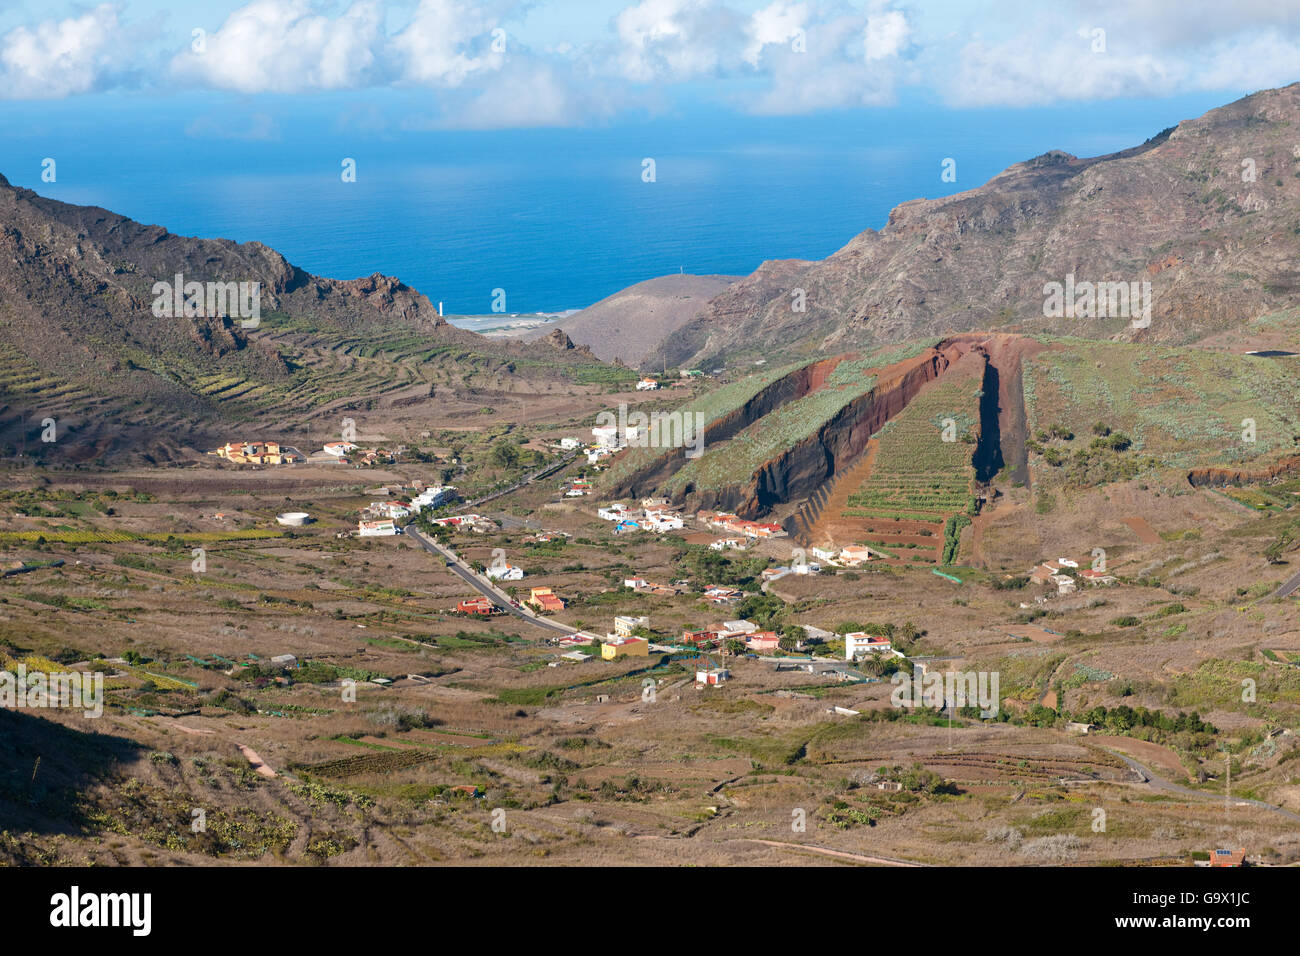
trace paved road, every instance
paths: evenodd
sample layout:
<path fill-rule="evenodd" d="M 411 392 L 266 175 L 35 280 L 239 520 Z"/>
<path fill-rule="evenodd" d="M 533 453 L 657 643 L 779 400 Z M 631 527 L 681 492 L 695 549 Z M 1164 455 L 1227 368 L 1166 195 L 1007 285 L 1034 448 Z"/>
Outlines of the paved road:
<path fill-rule="evenodd" d="M 453 551 L 438 544 L 421 533 L 412 525 L 406 525 L 402 531 L 423 546 L 426 550 L 446 563 L 449 569 L 490 600 L 502 611 L 541 628 L 564 635 L 575 633 L 575 628 L 555 622 L 514 606 L 509 596 L 486 581 L 476 573 Z"/>
<path fill-rule="evenodd" d="M 1120 752 L 1109 748 L 1103 748 L 1121 759 L 1132 769 L 1138 772 L 1152 788 L 1208 800 L 1218 800 L 1216 796 L 1205 791 L 1195 790 L 1176 784 L 1161 777 L 1148 767 Z M 1233 804 L 1247 804 L 1274 812 L 1296 822 L 1300 822 L 1300 815 L 1262 801 L 1241 797 L 1235 797 L 1230 799 Z"/>
<path fill-rule="evenodd" d="M 561 470 L 576 459 L 581 452 L 572 452 L 561 460 L 523 478 L 509 487 L 489 494 L 467 502 L 466 507 L 473 508 L 492 500 L 514 492 L 538 480 Z"/>
<path fill-rule="evenodd" d="M 1300 572 L 1298 572 L 1283 583 L 1271 596 L 1277 598 L 1283 598 L 1288 596 L 1300 588 Z"/>

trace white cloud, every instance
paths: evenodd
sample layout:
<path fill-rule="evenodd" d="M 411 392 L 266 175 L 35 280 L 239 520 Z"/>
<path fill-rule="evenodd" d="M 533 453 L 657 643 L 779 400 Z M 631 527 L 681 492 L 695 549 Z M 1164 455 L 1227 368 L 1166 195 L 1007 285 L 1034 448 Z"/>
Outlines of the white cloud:
<path fill-rule="evenodd" d="M 806 37 L 804 29 L 808 19 L 808 8 L 806 3 L 789 3 L 782 0 L 776 1 L 754 13 L 749 25 L 751 41 L 744 54 L 745 60 L 757 68 L 763 49 L 769 45 L 788 45 L 797 37 Z"/>
<path fill-rule="evenodd" d="M 402 80 L 422 85 L 443 86 L 458 86 L 473 74 L 499 69 L 510 46 L 509 35 L 499 26 L 502 16 L 492 5 L 464 0 L 422 0 L 410 22 L 392 41 L 391 48 L 399 64 L 398 72 Z M 502 33 L 493 38 L 492 31 L 502 29 Z M 502 49 L 494 51 L 494 40 Z"/>
<path fill-rule="evenodd" d="M 1026 6 L 1022 0 L 981 0 L 922 5 L 909 0 L 620 0 L 603 0 L 601 17 L 574 13 L 567 0 L 246 0 L 195 48 L 161 40 L 147 14 L 132 27 L 127 16 L 143 0 L 114 0 L 62 20 L 47 19 L 0 34 L 0 98 L 54 98 L 113 88 L 186 85 L 252 94 L 398 87 L 437 90 L 428 123 L 479 126 L 582 124 L 636 106 L 670 104 L 674 98 L 705 96 L 754 113 L 786 114 L 890 104 L 902 85 L 931 89 L 955 106 L 1022 105 L 1171 95 L 1196 90 L 1251 90 L 1294 82 L 1300 57 L 1300 25 L 1274 0 L 1060 0 L 1060 4 Z M 534 48 L 527 42 L 542 18 L 551 27 Z M 1092 34 L 1106 32 L 1106 51 L 1092 52 Z"/>
<path fill-rule="evenodd" d="M 31 27 L 19 26 L 0 38 L 0 97 L 14 99 L 37 99 L 60 98 L 91 91 L 101 87 L 108 79 L 120 52 L 118 41 L 121 34 L 117 6 L 103 4 L 81 15 L 61 20 L 46 20 Z"/>
<path fill-rule="evenodd" d="M 546 63 L 520 60 L 510 62 L 494 75 L 472 99 L 450 110 L 448 117 L 436 125 L 465 129 L 560 127 L 576 125 L 612 114 L 619 100 L 617 91 L 598 91 L 593 88 L 580 88 L 567 80 Z"/>
<path fill-rule="evenodd" d="M 955 52 L 932 49 L 927 52 L 931 82 L 951 105 L 966 107 L 991 105 L 1024 106 L 1133 97 L 1162 97 L 1199 90 L 1253 90 L 1295 83 L 1300 59 L 1300 27 L 1281 16 L 1278 4 L 1246 0 L 1230 7 L 1198 0 L 1175 6 L 1155 0 L 1127 0 L 1096 5 L 1089 9 L 1058 9 L 1020 25 L 1010 16 L 998 22 L 1009 26 L 997 40 L 972 39 Z M 1015 8 L 994 3 L 1004 13 Z"/>
<path fill-rule="evenodd" d="M 746 104 L 745 108 L 760 114 L 795 115 L 822 110 L 884 105 L 894 101 L 898 70 L 898 63 L 879 62 L 885 57 L 869 58 L 866 38 L 868 34 L 867 19 L 858 13 L 851 12 L 808 23 L 805 40 L 806 52 L 799 53 L 787 47 L 768 47 L 761 62 L 770 78 L 769 85 Z M 906 23 L 903 19 L 903 30 L 895 29 L 894 37 L 906 37 Z M 902 39 L 891 41 L 891 51 L 896 52 Z"/>
<path fill-rule="evenodd" d="M 233 12 L 218 31 L 205 37 L 201 49 L 190 48 L 173 59 L 172 68 L 179 77 L 207 86 L 247 93 L 290 93 L 316 89 L 345 89 L 360 86 L 373 78 L 383 10 L 379 0 L 358 0 L 336 19 L 314 12 L 309 0 L 256 0 Z"/>
<path fill-rule="evenodd" d="M 869 61 L 882 59 L 898 54 L 905 47 L 910 31 L 906 18 L 901 11 L 890 11 L 868 17 L 863 39 L 865 58 Z"/>

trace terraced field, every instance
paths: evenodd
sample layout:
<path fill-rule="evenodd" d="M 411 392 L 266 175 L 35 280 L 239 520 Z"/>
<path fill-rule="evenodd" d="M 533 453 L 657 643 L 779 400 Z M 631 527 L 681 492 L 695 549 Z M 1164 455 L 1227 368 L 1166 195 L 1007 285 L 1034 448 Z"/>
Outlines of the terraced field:
<path fill-rule="evenodd" d="M 953 516 L 965 514 L 973 507 L 972 487 L 975 474 L 972 461 L 979 430 L 979 404 L 984 360 L 977 354 L 965 355 L 938 380 L 922 389 L 909 405 L 875 434 L 875 455 L 869 475 L 850 494 L 838 516 L 830 516 L 840 540 L 857 531 L 858 541 L 900 558 L 941 561 L 947 524 Z M 956 440 L 945 441 L 945 432 Z"/>
<path fill-rule="evenodd" d="M 848 404 L 871 390 L 877 381 L 876 376 L 865 372 L 854 379 L 851 371 L 838 368 L 824 387 L 782 407 L 748 426 L 726 442 L 710 447 L 700 458 L 689 461 L 663 487 L 670 495 L 689 485 L 717 486 L 745 481 L 764 464 L 809 436 Z"/>

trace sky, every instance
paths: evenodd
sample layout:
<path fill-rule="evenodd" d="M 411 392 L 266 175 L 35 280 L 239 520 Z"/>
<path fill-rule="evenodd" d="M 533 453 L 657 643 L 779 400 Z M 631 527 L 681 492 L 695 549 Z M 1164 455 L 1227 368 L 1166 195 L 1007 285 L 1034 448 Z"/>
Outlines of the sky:
<path fill-rule="evenodd" d="M 1256 91 L 1300 81 L 1300 0 L 631 0 L 0 0 L 0 175 L 64 202 L 99 206 L 183 234 L 263 241 L 309 271 L 341 279 L 379 271 L 398 276 L 455 311 L 482 312 L 490 292 L 508 286 L 512 310 L 579 308 L 634 282 L 675 271 L 745 275 L 766 259 L 825 257 L 867 228 L 881 228 L 898 202 L 970 190 L 1012 164 L 1055 148 L 1092 157 L 1139 144 L 1160 130 Z M 646 157 L 658 164 L 653 188 L 643 178 Z M 357 172 L 345 190 L 341 163 Z"/>
<path fill-rule="evenodd" d="M 698 108 L 757 116 L 797 116 L 837 110 L 892 108 L 921 103 L 957 109 L 1020 108 L 1223 92 L 1223 99 L 1296 81 L 1300 54 L 1300 0 L 1095 0 L 1089 3 L 1000 0 L 493 0 L 109 0 L 0 0 L 0 121 L 5 100 L 52 103 L 114 95 L 139 103 L 196 93 L 234 97 L 244 110 L 264 97 L 304 97 L 339 106 L 339 121 L 361 130 L 575 128 Z M 253 110 L 236 136 L 249 139 L 279 136 L 275 112 Z"/>

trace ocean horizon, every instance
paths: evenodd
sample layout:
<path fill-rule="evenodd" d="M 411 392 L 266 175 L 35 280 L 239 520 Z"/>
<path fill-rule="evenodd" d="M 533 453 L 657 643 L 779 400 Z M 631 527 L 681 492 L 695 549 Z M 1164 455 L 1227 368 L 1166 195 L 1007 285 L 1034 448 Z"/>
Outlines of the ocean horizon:
<path fill-rule="evenodd" d="M 779 118 L 687 113 L 597 128 L 490 131 L 403 130 L 365 138 L 322 122 L 309 110 L 277 121 L 266 139 L 238 139 L 193 117 L 198 106 L 181 96 L 164 104 L 149 123 L 176 132 L 165 151 L 150 142 L 150 128 L 128 102 L 110 103 L 52 131 L 37 105 L 9 104 L 13 135 L 0 144 L 0 171 L 14 183 L 66 202 L 96 205 L 179 234 L 265 243 L 310 272 L 342 280 L 384 272 L 419 290 L 451 316 L 490 316 L 499 302 L 505 315 L 578 310 L 635 283 L 672 273 L 746 276 L 767 259 L 824 259 L 867 228 L 882 228 L 892 207 L 914 198 L 935 198 L 977 187 L 1008 166 L 1056 148 L 1087 157 L 1130 147 L 1215 103 L 1210 94 L 1175 99 L 1022 110 L 949 111 L 932 105 Z M 57 181 L 41 181 L 44 157 L 57 158 Z M 956 183 L 941 180 L 944 159 L 956 160 Z M 342 181 L 343 160 L 355 160 L 356 182 Z M 654 159 L 654 182 L 643 179 L 644 160 Z"/>

